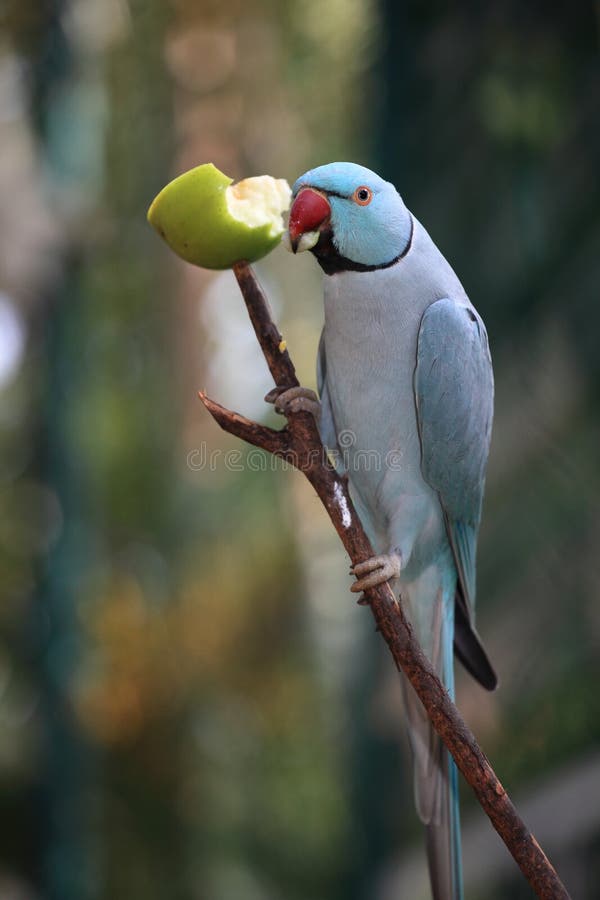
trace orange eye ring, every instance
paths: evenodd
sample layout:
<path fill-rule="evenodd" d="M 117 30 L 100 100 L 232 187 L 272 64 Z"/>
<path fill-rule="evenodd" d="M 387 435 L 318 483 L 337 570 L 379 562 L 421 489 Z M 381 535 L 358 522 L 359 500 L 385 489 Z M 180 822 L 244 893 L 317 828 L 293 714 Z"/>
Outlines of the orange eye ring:
<path fill-rule="evenodd" d="M 353 195 L 353 199 L 357 204 L 361 206 L 365 206 L 369 205 L 372 199 L 373 195 L 372 191 L 366 186 L 363 185 L 358 187 L 355 191 Z"/>

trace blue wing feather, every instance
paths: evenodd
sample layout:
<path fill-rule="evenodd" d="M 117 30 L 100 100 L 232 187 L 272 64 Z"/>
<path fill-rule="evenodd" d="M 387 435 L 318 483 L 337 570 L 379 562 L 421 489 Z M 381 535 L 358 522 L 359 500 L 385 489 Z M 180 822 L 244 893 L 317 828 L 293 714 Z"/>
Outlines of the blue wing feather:
<path fill-rule="evenodd" d="M 493 413 L 493 375 L 486 330 L 482 321 L 473 308 L 445 298 L 432 304 L 424 313 L 419 333 L 415 385 L 416 399 L 422 447 L 422 466 L 424 478 L 439 492 L 445 512 L 451 521 L 479 526 Z"/>
<path fill-rule="evenodd" d="M 491 360 L 486 330 L 482 320 L 472 307 L 444 297 L 430 305 L 423 315 L 419 334 L 414 384 L 417 415 L 421 444 L 423 477 L 439 494 L 459 579 L 458 602 L 462 601 L 462 609 L 457 613 L 455 645 L 461 659 L 485 687 L 493 688 L 497 680 L 474 628 L 476 546 L 485 482 L 485 473 L 491 436 L 494 388 Z"/>
<path fill-rule="evenodd" d="M 327 365 L 326 360 L 324 337 L 322 332 L 319 344 L 317 356 L 317 384 L 321 406 L 321 414 L 319 428 L 323 443 L 327 449 L 337 454 L 337 458 L 341 463 L 337 466 L 339 471 L 344 470 L 339 456 L 339 451 L 337 439 L 337 430 L 335 425 L 327 383 L 326 376 Z"/>

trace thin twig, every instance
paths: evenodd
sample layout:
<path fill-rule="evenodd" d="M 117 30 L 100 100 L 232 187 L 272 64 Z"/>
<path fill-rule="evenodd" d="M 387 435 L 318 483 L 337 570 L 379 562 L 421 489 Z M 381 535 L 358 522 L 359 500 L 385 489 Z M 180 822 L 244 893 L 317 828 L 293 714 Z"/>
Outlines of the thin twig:
<path fill-rule="evenodd" d="M 520 817 L 488 761 L 417 642 L 412 629 L 388 584 L 383 584 L 365 592 L 378 629 L 387 643 L 396 665 L 408 678 L 419 697 L 435 729 L 452 755 L 459 769 L 474 791 L 482 807 L 540 900 L 569 900 L 569 895 L 537 841 Z M 313 417 L 309 412 L 301 411 L 290 415 L 287 426 L 280 431 L 274 431 L 228 410 L 201 394 L 202 402 L 222 428 L 293 463 L 310 481 L 327 510 L 353 565 L 375 555 L 352 503 L 347 486 L 347 479 L 338 475 L 329 461 Z M 298 385 L 295 369 L 271 315 L 266 298 L 250 266 L 242 262 L 234 265 L 234 271 L 260 345 L 277 387 L 286 388 Z"/>

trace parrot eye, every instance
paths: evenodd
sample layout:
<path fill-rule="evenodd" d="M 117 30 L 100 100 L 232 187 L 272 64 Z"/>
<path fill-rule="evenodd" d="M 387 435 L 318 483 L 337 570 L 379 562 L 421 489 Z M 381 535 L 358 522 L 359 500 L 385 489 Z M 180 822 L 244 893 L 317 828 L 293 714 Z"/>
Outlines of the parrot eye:
<path fill-rule="evenodd" d="M 366 206 L 371 202 L 372 198 L 372 191 L 368 187 L 364 186 L 359 186 L 355 191 L 353 197 L 354 201 L 358 204 L 362 206 Z"/>

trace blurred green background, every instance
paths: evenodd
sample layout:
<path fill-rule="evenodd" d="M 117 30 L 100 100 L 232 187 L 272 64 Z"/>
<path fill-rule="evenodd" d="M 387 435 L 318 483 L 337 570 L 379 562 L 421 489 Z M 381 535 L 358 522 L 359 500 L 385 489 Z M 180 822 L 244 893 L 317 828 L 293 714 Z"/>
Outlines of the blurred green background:
<path fill-rule="evenodd" d="M 393 181 L 456 269 L 488 326 L 497 382 L 496 419 L 479 556 L 479 628 L 499 671 L 502 686 L 491 696 L 460 675 L 457 700 L 483 747 L 575 898 L 600 898 L 600 588 L 599 541 L 600 18 L 598 3 L 395 3 L 391 0 L 7 0 L 1 10 L 0 85 L 0 890 L 2 900 L 412 900 L 428 896 L 421 833 L 413 809 L 398 679 L 369 617 L 348 594 L 347 560 L 304 479 L 222 434 L 197 402 L 197 388 L 250 416 L 276 419 L 261 400 L 271 383 L 252 336 L 231 273 L 210 274 L 179 262 L 147 227 L 146 207 L 166 181 L 189 167 L 210 160 L 235 178 L 266 172 L 292 181 L 309 167 L 340 158 L 363 162 Z M 258 266 L 303 382 L 311 387 L 322 310 L 319 269 L 311 258 L 292 259 L 280 248 Z M 467 789 L 463 809 L 467 897 L 477 900 L 533 896 Z"/>

